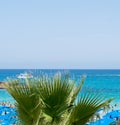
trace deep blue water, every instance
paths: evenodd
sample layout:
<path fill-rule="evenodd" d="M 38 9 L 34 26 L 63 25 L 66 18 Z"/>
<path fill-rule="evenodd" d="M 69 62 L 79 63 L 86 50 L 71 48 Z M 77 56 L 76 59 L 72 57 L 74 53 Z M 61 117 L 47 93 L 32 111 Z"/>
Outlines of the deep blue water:
<path fill-rule="evenodd" d="M 42 72 L 43 73 L 47 74 L 52 75 L 58 72 L 63 72 L 61 73 L 68 72 L 70 75 L 71 79 L 75 79 L 77 83 L 79 82 L 81 77 L 83 74 L 87 76 L 85 82 L 84 86 L 83 87 L 83 91 L 88 90 L 92 90 L 94 92 L 100 93 L 105 96 L 109 98 L 112 97 L 114 97 L 114 103 L 117 103 L 119 106 L 120 107 L 119 103 L 120 101 L 120 70 L 73 70 L 75 69 L 70 70 L 66 69 L 68 70 L 50 69 L 41 70 L 27 69 L 1 69 L 0 72 L 0 81 L 6 81 L 7 77 L 14 78 L 16 78 L 17 75 L 21 73 L 30 72 L 34 74 L 38 74 Z M 5 90 L 0 90 L 0 101 L 4 101 L 8 100 L 11 101 L 12 99 Z"/>

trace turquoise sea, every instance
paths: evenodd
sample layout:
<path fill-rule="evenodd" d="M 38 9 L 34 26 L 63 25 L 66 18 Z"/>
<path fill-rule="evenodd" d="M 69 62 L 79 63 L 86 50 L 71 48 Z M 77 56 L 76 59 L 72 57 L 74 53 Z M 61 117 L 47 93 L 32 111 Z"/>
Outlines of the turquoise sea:
<path fill-rule="evenodd" d="M 113 104 L 117 104 L 118 107 L 120 107 L 120 70 L 86 70 L 66 69 L 68 70 L 62 69 L 64 70 L 56 69 L 36 69 L 38 70 L 32 69 L 0 69 L 0 81 L 7 81 L 7 78 L 17 78 L 17 74 L 18 75 L 21 73 L 29 72 L 35 74 L 41 73 L 45 73 L 49 75 L 52 75 L 58 72 L 63 72 L 61 73 L 68 72 L 70 75 L 71 79 L 77 80 L 76 81 L 77 84 L 79 82 L 82 75 L 86 75 L 87 76 L 85 82 L 84 86 L 83 87 L 83 91 L 87 91 L 92 90 L 93 92 L 100 93 L 107 98 L 109 98 L 113 97 L 114 99 Z M 14 101 L 10 95 L 8 94 L 6 90 L 2 89 L 0 91 L 0 102 L 3 101 L 9 101 L 14 102 Z"/>

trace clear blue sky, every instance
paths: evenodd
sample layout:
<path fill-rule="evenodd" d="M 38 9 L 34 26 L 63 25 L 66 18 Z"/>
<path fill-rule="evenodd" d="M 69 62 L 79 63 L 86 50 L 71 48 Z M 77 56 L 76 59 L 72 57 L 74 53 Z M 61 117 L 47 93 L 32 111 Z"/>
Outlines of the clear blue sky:
<path fill-rule="evenodd" d="M 0 3 L 0 68 L 70 68 L 89 69 L 106 69 L 112 68 L 120 69 L 120 0 L 58 0 L 1 0 Z"/>

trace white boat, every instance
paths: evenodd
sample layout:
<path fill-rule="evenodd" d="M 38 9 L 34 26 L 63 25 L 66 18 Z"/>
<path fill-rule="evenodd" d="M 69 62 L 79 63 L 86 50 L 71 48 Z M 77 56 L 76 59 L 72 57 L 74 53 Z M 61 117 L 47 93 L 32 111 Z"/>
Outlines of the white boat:
<path fill-rule="evenodd" d="M 32 74 L 26 73 L 21 73 L 16 77 L 19 78 L 23 79 L 28 78 L 33 78 Z"/>

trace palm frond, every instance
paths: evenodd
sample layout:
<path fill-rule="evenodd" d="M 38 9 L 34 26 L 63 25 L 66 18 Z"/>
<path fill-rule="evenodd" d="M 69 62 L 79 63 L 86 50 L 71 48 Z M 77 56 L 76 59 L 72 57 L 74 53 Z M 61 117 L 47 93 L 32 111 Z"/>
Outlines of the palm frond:
<path fill-rule="evenodd" d="M 86 76 L 82 76 L 81 80 L 78 86 L 75 85 L 71 95 L 71 100 L 70 104 L 72 105 L 75 101 L 77 97 L 83 86 Z"/>
<path fill-rule="evenodd" d="M 91 117 L 99 108 L 103 107 L 110 102 L 110 100 L 104 101 L 104 98 L 100 98 L 102 97 L 98 94 L 93 94 L 87 93 L 82 95 L 81 95 L 78 102 L 75 106 L 71 113 L 69 120 L 68 125 L 85 125 L 85 123 L 87 123 Z"/>
<path fill-rule="evenodd" d="M 45 114 L 49 115 L 52 119 L 53 121 L 58 122 L 62 119 L 62 116 L 67 109 L 69 108 L 68 99 L 73 88 L 73 86 L 69 84 L 69 80 L 67 76 L 65 77 L 64 78 L 59 75 L 56 76 L 55 75 L 53 79 L 49 79 L 49 81 L 47 78 L 47 81 L 42 79 L 38 86 L 39 94 L 45 105 L 43 110 Z"/>
<path fill-rule="evenodd" d="M 21 81 L 17 81 L 17 84 L 16 81 L 12 80 L 13 81 L 9 81 L 9 82 L 6 86 L 6 88 L 8 91 L 13 97 L 16 101 L 16 103 L 18 114 L 19 119 L 23 122 L 23 124 L 27 125 L 34 124 L 32 123 L 37 122 L 39 115 L 40 117 L 41 110 L 40 110 L 41 108 L 40 101 L 39 97 L 36 96 L 34 87 L 33 86 L 29 84 L 29 86 L 26 84 L 22 84 Z"/>

